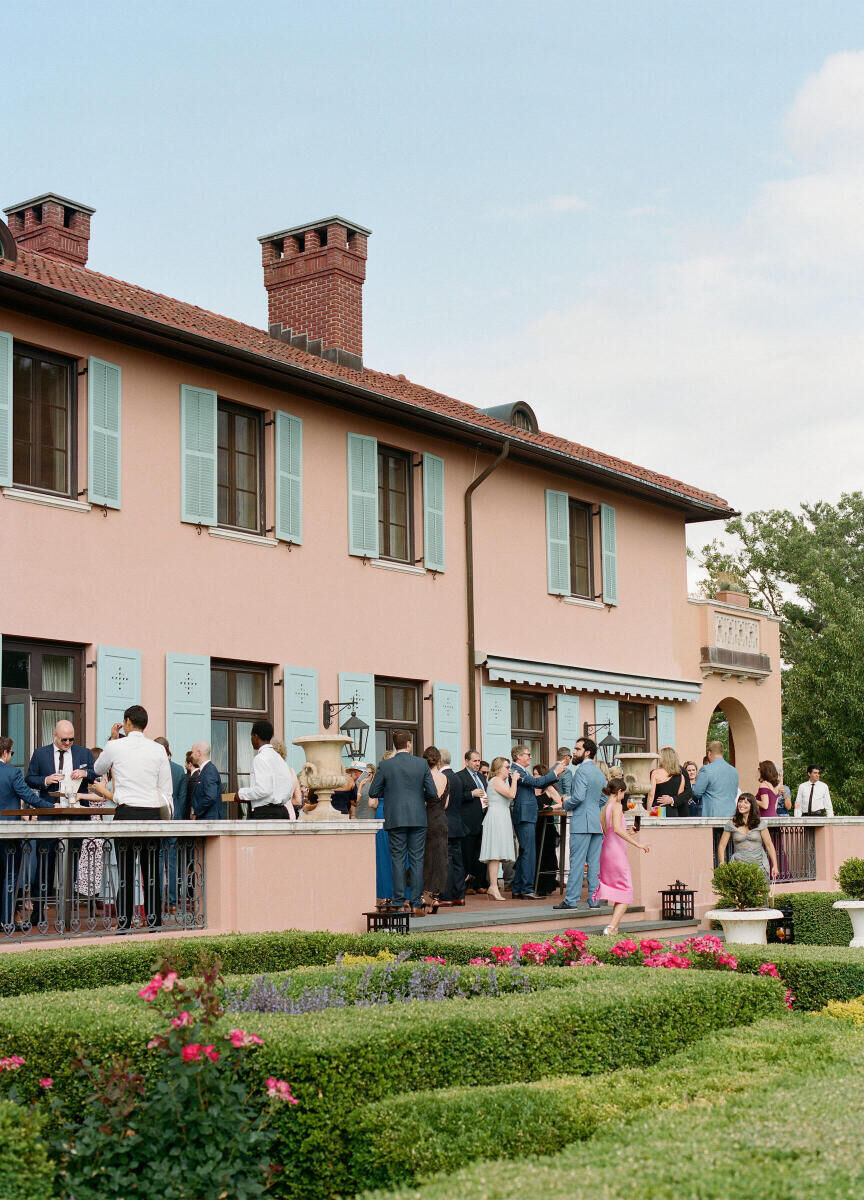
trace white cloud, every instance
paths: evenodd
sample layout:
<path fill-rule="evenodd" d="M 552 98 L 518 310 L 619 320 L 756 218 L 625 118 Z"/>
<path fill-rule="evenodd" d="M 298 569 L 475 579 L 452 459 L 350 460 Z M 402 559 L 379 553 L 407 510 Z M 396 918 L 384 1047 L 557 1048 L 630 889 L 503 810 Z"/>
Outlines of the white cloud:
<path fill-rule="evenodd" d="M 578 195 L 566 194 L 558 194 L 541 201 L 512 207 L 505 207 L 497 210 L 497 216 L 520 219 L 533 219 L 537 217 L 574 212 L 585 211 L 590 208 L 589 203 Z"/>
<path fill-rule="evenodd" d="M 807 159 L 791 177 L 764 181 L 744 218 L 723 228 L 678 231 L 689 250 L 676 260 L 635 263 L 626 276 L 617 268 L 592 282 L 592 300 L 541 314 L 520 335 L 485 346 L 452 347 L 450 360 L 441 358 L 440 346 L 411 372 L 481 407 L 525 397 L 535 408 L 542 427 L 720 493 L 740 508 L 787 506 L 864 486 L 864 475 L 855 448 L 864 441 L 864 317 L 859 293 L 864 257 L 864 59 L 864 53 L 835 55 L 800 89 L 785 125 L 793 150 Z"/>

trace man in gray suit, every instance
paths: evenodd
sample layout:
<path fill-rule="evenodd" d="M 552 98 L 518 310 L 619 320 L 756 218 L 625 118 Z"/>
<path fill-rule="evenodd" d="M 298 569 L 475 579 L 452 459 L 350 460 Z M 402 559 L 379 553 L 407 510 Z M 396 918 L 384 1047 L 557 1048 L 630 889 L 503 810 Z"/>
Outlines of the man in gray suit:
<path fill-rule="evenodd" d="M 734 816 L 739 788 L 739 777 L 737 769 L 724 759 L 723 745 L 718 741 L 711 741 L 707 747 L 708 763 L 702 766 L 692 786 L 693 797 L 702 802 L 702 816 L 706 817 L 730 819 Z"/>
<path fill-rule="evenodd" d="M 410 733 L 398 729 L 393 735 L 394 756 L 379 763 L 369 791 L 370 798 L 383 798 L 384 826 L 389 836 L 394 888 L 392 908 L 398 910 L 406 908 L 406 852 L 411 875 L 411 910 L 414 916 L 424 916 L 422 902 L 423 866 L 427 821 L 426 812 L 426 799 L 435 800 L 438 794 L 426 760 L 413 755 Z"/>
<path fill-rule="evenodd" d="M 599 908 L 599 902 L 592 900 L 599 883 L 599 865 L 603 838 L 599 815 L 606 799 L 603 793 L 607 779 L 594 760 L 598 749 L 595 741 L 586 737 L 579 740 L 574 747 L 573 760 L 577 765 L 573 775 L 570 794 L 563 799 L 563 807 L 570 812 L 569 869 L 568 881 L 564 901 L 554 906 L 557 910 L 577 908 L 580 900 L 584 870 L 588 865 L 588 908 Z"/>

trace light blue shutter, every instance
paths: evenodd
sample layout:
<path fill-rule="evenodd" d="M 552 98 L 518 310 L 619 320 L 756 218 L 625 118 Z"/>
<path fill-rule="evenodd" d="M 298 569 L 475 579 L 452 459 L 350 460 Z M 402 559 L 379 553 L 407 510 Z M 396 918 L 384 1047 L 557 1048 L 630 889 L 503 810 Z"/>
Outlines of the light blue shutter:
<path fill-rule="evenodd" d="M 351 701 L 355 696 L 358 702 L 355 710 L 358 717 L 369 725 L 369 731 L 367 745 L 367 758 L 374 763 L 376 759 L 375 716 L 375 681 L 373 675 L 362 673 L 344 673 L 340 672 L 338 676 L 338 697 L 340 703 Z M 338 725 L 342 725 L 350 717 L 351 709 L 346 708 L 341 711 L 338 718 Z M 350 758 L 350 753 L 347 747 L 343 753 L 346 763 Z M 414 747 L 414 753 L 418 753 L 423 748 Z"/>
<path fill-rule="evenodd" d="M 423 459 L 424 551 L 424 563 L 427 570 L 443 572 L 445 568 L 444 460 L 434 455 L 423 453 Z"/>
<path fill-rule="evenodd" d="M 570 558 L 569 499 L 566 493 L 546 490 L 547 581 L 549 593 L 555 595 L 569 595 L 571 591 L 570 578 Z"/>
<path fill-rule="evenodd" d="M 142 654 L 137 650 L 99 646 L 97 652 L 97 723 L 96 732 L 97 744 L 104 746 L 108 741 L 113 723 L 122 722 L 124 710 L 132 705 L 141 703 L 142 685 Z"/>
<path fill-rule="evenodd" d="M 582 730 L 580 722 L 580 700 L 578 696 L 571 696 L 559 693 L 556 700 L 557 718 L 557 732 L 558 746 L 566 746 L 572 750 L 575 744 L 582 736 Z"/>
<path fill-rule="evenodd" d="M 302 545 L 302 421 L 288 413 L 277 411 L 275 416 L 276 480 L 275 513 L 275 532 L 278 539 Z"/>
<path fill-rule="evenodd" d="M 620 740 L 619 711 L 619 701 L 597 697 L 594 704 L 595 710 L 594 722 L 599 724 L 611 721 L 611 733 Z M 594 731 L 592 737 L 598 745 L 610 730 L 600 728 Z M 598 758 L 601 757 L 598 751 Z"/>
<path fill-rule="evenodd" d="M 618 605 L 617 541 L 616 536 L 616 513 L 614 507 L 606 504 L 601 504 L 600 509 L 602 564 L 603 598 L 604 604 L 613 605 Z"/>
<path fill-rule="evenodd" d="M 287 666 L 283 666 L 284 717 L 284 739 L 287 750 L 287 762 L 298 772 L 302 767 L 307 757 L 302 748 L 293 744 L 293 739 L 300 736 L 315 735 L 323 732 L 320 724 L 318 682 L 318 673 L 315 669 Z"/>
<path fill-rule="evenodd" d="M 450 751 L 455 770 L 462 769 L 462 728 L 461 685 L 435 682 L 433 686 L 433 742 L 439 749 L 443 747 Z"/>
<path fill-rule="evenodd" d="M 490 763 L 494 757 L 501 756 L 510 758 L 512 747 L 510 688 L 483 686 L 481 690 L 481 719 L 482 757 Z"/>
<path fill-rule="evenodd" d="M 376 438 L 348 433 L 347 439 L 348 494 L 349 554 L 377 559 L 379 552 L 378 501 L 378 458 Z"/>
<path fill-rule="evenodd" d="M 657 724 L 657 749 L 667 746 L 676 748 L 676 711 L 674 705 L 656 704 Z"/>
<path fill-rule="evenodd" d="M 182 764 L 186 752 L 196 741 L 211 741 L 211 676 L 209 656 L 175 654 L 166 653 L 166 710 L 165 735 L 171 747 L 173 759 Z"/>
<path fill-rule="evenodd" d="M 121 508 L 121 404 L 122 372 L 119 366 L 91 357 L 88 362 L 88 501 L 117 509 Z"/>
<path fill-rule="evenodd" d="M 218 516 L 217 499 L 217 396 L 215 392 L 183 385 L 181 389 L 181 521 L 211 526 L 217 525 Z"/>
<path fill-rule="evenodd" d="M 13 409 L 13 339 L 11 334 L 0 331 L 0 486 L 12 486 Z"/>

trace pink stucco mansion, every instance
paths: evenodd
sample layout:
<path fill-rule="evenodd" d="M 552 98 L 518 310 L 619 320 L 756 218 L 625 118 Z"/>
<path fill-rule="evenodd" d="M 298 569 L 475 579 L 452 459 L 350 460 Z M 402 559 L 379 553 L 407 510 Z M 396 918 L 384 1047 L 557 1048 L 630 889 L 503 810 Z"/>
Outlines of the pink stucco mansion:
<path fill-rule="evenodd" d="M 166 731 L 177 759 L 199 737 L 209 738 L 230 792 L 249 769 L 249 724 L 268 714 L 286 741 L 321 728 L 321 702 L 356 699 L 381 754 L 394 727 L 413 729 L 416 747 L 435 741 L 455 755 L 478 742 L 486 759 L 526 740 L 544 763 L 588 725 L 608 722 L 626 748 L 647 751 L 674 742 L 681 756 L 701 761 L 709 718 L 718 704 L 729 717 L 743 786 L 754 784 L 758 758 L 781 759 L 779 647 L 777 622 L 726 599 L 693 600 L 686 593 L 685 526 L 730 514 L 727 502 L 694 486 L 540 431 L 529 405 L 483 410 L 362 364 L 362 295 L 369 231 L 337 216 L 259 237 L 269 312 L 258 329 L 87 269 L 92 209 L 51 193 L 8 208 L 0 229 L 0 515 L 4 567 L 0 604 L 2 647 L 2 731 L 15 737 L 17 762 L 47 740 L 57 718 L 71 716 L 86 744 L 101 744 L 124 707 L 139 700 L 151 711 L 151 734 Z"/>

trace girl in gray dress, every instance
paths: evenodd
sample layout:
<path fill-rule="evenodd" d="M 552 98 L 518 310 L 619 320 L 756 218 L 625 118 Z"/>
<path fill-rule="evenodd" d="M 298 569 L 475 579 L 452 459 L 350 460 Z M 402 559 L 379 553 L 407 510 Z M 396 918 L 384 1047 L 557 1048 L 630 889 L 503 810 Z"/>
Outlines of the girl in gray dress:
<path fill-rule="evenodd" d="M 756 798 L 750 793 L 742 792 L 737 801 L 736 812 L 732 820 L 726 823 L 718 846 L 717 857 L 722 864 L 730 837 L 733 841 L 734 850 L 731 861 L 757 864 L 762 868 L 767 879 L 776 879 L 779 873 L 775 850 L 767 828 L 762 825 Z"/>

